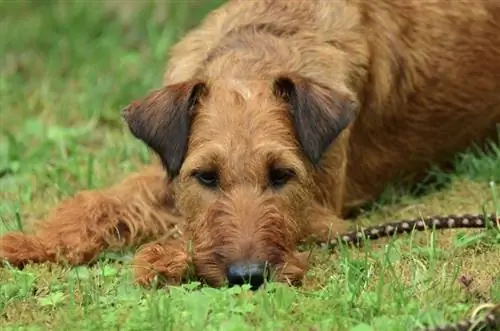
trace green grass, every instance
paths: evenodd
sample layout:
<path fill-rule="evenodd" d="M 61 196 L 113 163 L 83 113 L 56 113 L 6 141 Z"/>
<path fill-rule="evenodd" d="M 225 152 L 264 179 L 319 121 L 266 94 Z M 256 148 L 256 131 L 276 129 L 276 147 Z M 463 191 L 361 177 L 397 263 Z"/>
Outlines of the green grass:
<path fill-rule="evenodd" d="M 194 283 L 165 290 L 148 290 L 132 285 L 128 257 L 103 259 L 94 267 L 69 268 L 47 264 L 29 266 L 22 270 L 0 267 L 0 325 L 3 330 L 356 330 L 407 330 L 425 323 L 436 324 L 456 321 L 469 316 L 481 302 L 500 302 L 500 234 L 495 229 L 487 231 L 458 230 L 419 234 L 375 242 L 357 250 L 340 249 L 331 256 L 316 250 L 312 267 L 301 289 L 272 284 L 264 290 L 253 293 L 244 288 L 220 289 L 200 288 Z M 41 218 L 63 198 L 83 189 L 106 187 L 150 160 L 146 148 L 129 134 L 119 117 L 119 110 L 133 99 L 160 85 L 168 48 L 186 28 L 199 21 L 216 2 L 178 1 L 158 9 L 135 2 L 61 1 L 0 1 L 0 169 L 0 233 L 26 226 L 33 220 Z M 497 146 L 491 154 L 463 154 L 457 161 L 457 170 L 453 175 L 433 174 L 436 183 L 445 184 L 438 188 L 426 185 L 424 195 L 390 188 L 379 202 L 359 216 L 360 222 L 367 224 L 423 215 L 499 211 L 500 151 Z M 472 279 L 472 283 L 465 285 L 461 277 Z"/>

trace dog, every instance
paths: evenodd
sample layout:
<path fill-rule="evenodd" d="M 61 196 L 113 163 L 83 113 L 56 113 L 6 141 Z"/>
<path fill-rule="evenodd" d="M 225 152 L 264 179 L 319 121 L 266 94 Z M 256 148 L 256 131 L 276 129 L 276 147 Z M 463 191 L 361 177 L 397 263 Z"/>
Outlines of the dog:
<path fill-rule="evenodd" d="M 454 3 L 444 0 L 293 0 L 233 0 L 221 5 L 172 47 L 162 86 L 125 107 L 122 115 L 132 135 L 149 147 L 159 159 L 112 187 L 97 191 L 84 191 L 64 201 L 30 234 L 11 232 L 1 238 L 0 257 L 15 266 L 50 261 L 74 265 L 92 262 L 102 250 L 139 246 L 133 265 L 136 283 L 146 285 L 159 276 L 169 284 L 179 284 L 193 273 L 211 287 L 249 283 L 255 289 L 270 279 L 295 285 L 300 283 L 307 269 L 307 256 L 297 251 L 297 244 L 310 238 L 325 239 L 350 228 L 345 216 L 360 206 L 377 198 L 389 183 L 416 183 L 432 165 L 445 165 L 457 153 L 476 143 L 483 143 L 496 134 L 496 123 L 500 121 L 500 2 L 492 0 L 467 0 Z"/>

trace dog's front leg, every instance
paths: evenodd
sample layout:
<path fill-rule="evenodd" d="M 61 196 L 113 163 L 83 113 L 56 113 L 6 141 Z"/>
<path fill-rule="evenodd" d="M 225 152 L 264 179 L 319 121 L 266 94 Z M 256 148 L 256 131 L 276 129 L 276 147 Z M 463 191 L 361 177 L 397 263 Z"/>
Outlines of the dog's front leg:
<path fill-rule="evenodd" d="M 162 236 L 182 222 L 182 218 L 176 212 L 164 181 L 164 171 L 159 167 L 153 166 L 128 177 L 109 189 L 81 192 L 62 202 L 49 214 L 47 218 L 39 223 L 32 234 L 16 231 L 0 236 L 0 261 L 5 260 L 18 268 L 28 263 L 57 262 L 65 262 L 71 265 L 86 264 L 94 261 L 100 252 L 106 249 L 116 250 L 126 246 L 135 246 Z"/>

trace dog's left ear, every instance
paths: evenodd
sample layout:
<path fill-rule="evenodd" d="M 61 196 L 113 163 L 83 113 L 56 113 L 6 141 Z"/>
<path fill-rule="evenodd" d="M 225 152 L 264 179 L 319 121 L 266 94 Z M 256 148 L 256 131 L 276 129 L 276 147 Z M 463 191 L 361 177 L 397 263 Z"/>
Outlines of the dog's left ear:
<path fill-rule="evenodd" d="M 125 120 L 132 134 L 151 148 L 160 157 L 170 179 L 178 175 L 187 150 L 191 123 L 200 98 L 207 90 L 205 82 L 193 80 L 163 87 L 151 92 L 143 98 L 132 103 L 122 109 L 122 116 Z"/>
<path fill-rule="evenodd" d="M 273 85 L 273 91 L 276 96 L 281 98 L 289 105 L 296 134 L 299 142 L 304 153 L 313 164 L 317 164 L 320 160 L 326 150 L 333 141 L 351 122 L 355 117 L 358 105 L 353 96 L 348 93 L 326 87 L 316 83 L 305 77 L 294 75 L 281 75 L 274 80 Z"/>

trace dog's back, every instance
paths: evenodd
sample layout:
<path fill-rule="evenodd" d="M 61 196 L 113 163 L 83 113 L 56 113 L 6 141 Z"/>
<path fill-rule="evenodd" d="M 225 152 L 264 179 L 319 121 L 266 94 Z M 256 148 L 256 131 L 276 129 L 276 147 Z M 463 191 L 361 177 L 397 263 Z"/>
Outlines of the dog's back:
<path fill-rule="evenodd" d="M 407 176 L 414 180 L 418 179 L 429 164 L 441 164 L 448 161 L 453 154 L 463 150 L 475 142 L 482 142 L 485 138 L 496 137 L 496 125 L 500 119 L 500 2 L 494 0 L 476 1 L 408 1 L 387 0 L 378 2 L 358 1 L 367 4 L 365 16 L 366 35 L 370 45 L 370 73 L 364 96 L 365 100 L 360 114 L 351 129 L 347 176 L 351 184 L 346 199 L 356 201 L 374 199 L 388 182 L 398 176 Z"/>

